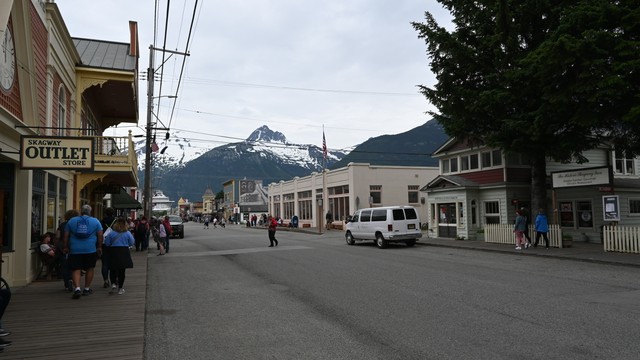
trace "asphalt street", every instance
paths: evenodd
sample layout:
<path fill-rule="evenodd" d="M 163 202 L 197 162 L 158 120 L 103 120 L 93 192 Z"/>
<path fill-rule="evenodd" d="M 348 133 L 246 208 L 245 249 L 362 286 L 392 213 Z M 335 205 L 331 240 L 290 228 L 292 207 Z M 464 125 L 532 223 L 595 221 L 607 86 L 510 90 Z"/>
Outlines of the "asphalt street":
<path fill-rule="evenodd" d="M 561 359 L 637 359 L 640 352 L 640 285 L 637 268 L 450 248 L 396 245 L 382 251 L 369 242 L 346 246 L 342 232 L 334 231 L 322 235 L 278 231 L 279 247 L 269 248 L 266 230 L 249 229 L 238 226 L 204 230 L 201 224 L 186 223 L 185 239 L 172 239 L 171 252 L 165 256 L 149 256 L 148 264 L 145 348 L 146 359 Z"/>

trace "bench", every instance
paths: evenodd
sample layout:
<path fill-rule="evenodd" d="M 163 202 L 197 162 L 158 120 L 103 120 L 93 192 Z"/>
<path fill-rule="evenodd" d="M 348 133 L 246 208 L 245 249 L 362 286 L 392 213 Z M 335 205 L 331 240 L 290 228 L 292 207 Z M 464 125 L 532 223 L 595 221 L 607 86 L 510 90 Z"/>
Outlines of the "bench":
<path fill-rule="evenodd" d="M 41 252 L 39 246 L 33 250 L 38 254 L 39 264 L 39 270 L 37 271 L 36 280 L 44 279 L 48 280 L 52 280 L 53 274 L 57 272 L 58 268 L 58 264 L 55 259 L 48 255 Z"/>

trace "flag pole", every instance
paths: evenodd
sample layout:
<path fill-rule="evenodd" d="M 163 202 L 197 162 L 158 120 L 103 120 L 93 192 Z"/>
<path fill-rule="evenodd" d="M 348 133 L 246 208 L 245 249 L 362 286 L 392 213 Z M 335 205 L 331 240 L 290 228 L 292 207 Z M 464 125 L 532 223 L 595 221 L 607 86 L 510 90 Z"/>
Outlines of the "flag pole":
<path fill-rule="evenodd" d="M 328 211 L 329 207 L 327 190 L 326 177 L 326 162 L 327 152 L 326 139 L 324 129 L 324 123 L 323 126 L 323 157 L 322 180 L 322 185 L 323 193 L 322 195 L 324 207 L 326 210 L 323 209 L 323 211 L 320 215 L 319 222 L 321 222 L 325 217 L 325 215 Z M 322 230 L 319 231 L 322 232 Z M 327 225 L 329 224 L 324 224 Z"/>

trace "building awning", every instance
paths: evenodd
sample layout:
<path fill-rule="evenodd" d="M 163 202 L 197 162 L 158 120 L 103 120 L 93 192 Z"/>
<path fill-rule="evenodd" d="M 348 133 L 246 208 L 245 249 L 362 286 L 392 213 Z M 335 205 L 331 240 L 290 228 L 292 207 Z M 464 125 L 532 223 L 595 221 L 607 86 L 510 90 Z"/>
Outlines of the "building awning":
<path fill-rule="evenodd" d="M 111 194 L 111 207 L 115 209 L 143 209 L 140 203 L 126 192 L 122 191 L 120 192 Z"/>

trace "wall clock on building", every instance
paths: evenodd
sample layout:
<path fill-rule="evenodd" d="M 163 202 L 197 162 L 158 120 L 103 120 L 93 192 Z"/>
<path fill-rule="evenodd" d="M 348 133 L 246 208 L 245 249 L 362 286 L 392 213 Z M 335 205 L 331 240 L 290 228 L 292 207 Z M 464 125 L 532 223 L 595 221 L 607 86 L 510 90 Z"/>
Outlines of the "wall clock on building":
<path fill-rule="evenodd" d="M 11 32 L 7 25 L 0 47 L 0 86 L 3 90 L 8 91 L 12 88 L 14 82 L 16 70 L 15 65 L 15 53 L 14 44 Z"/>

